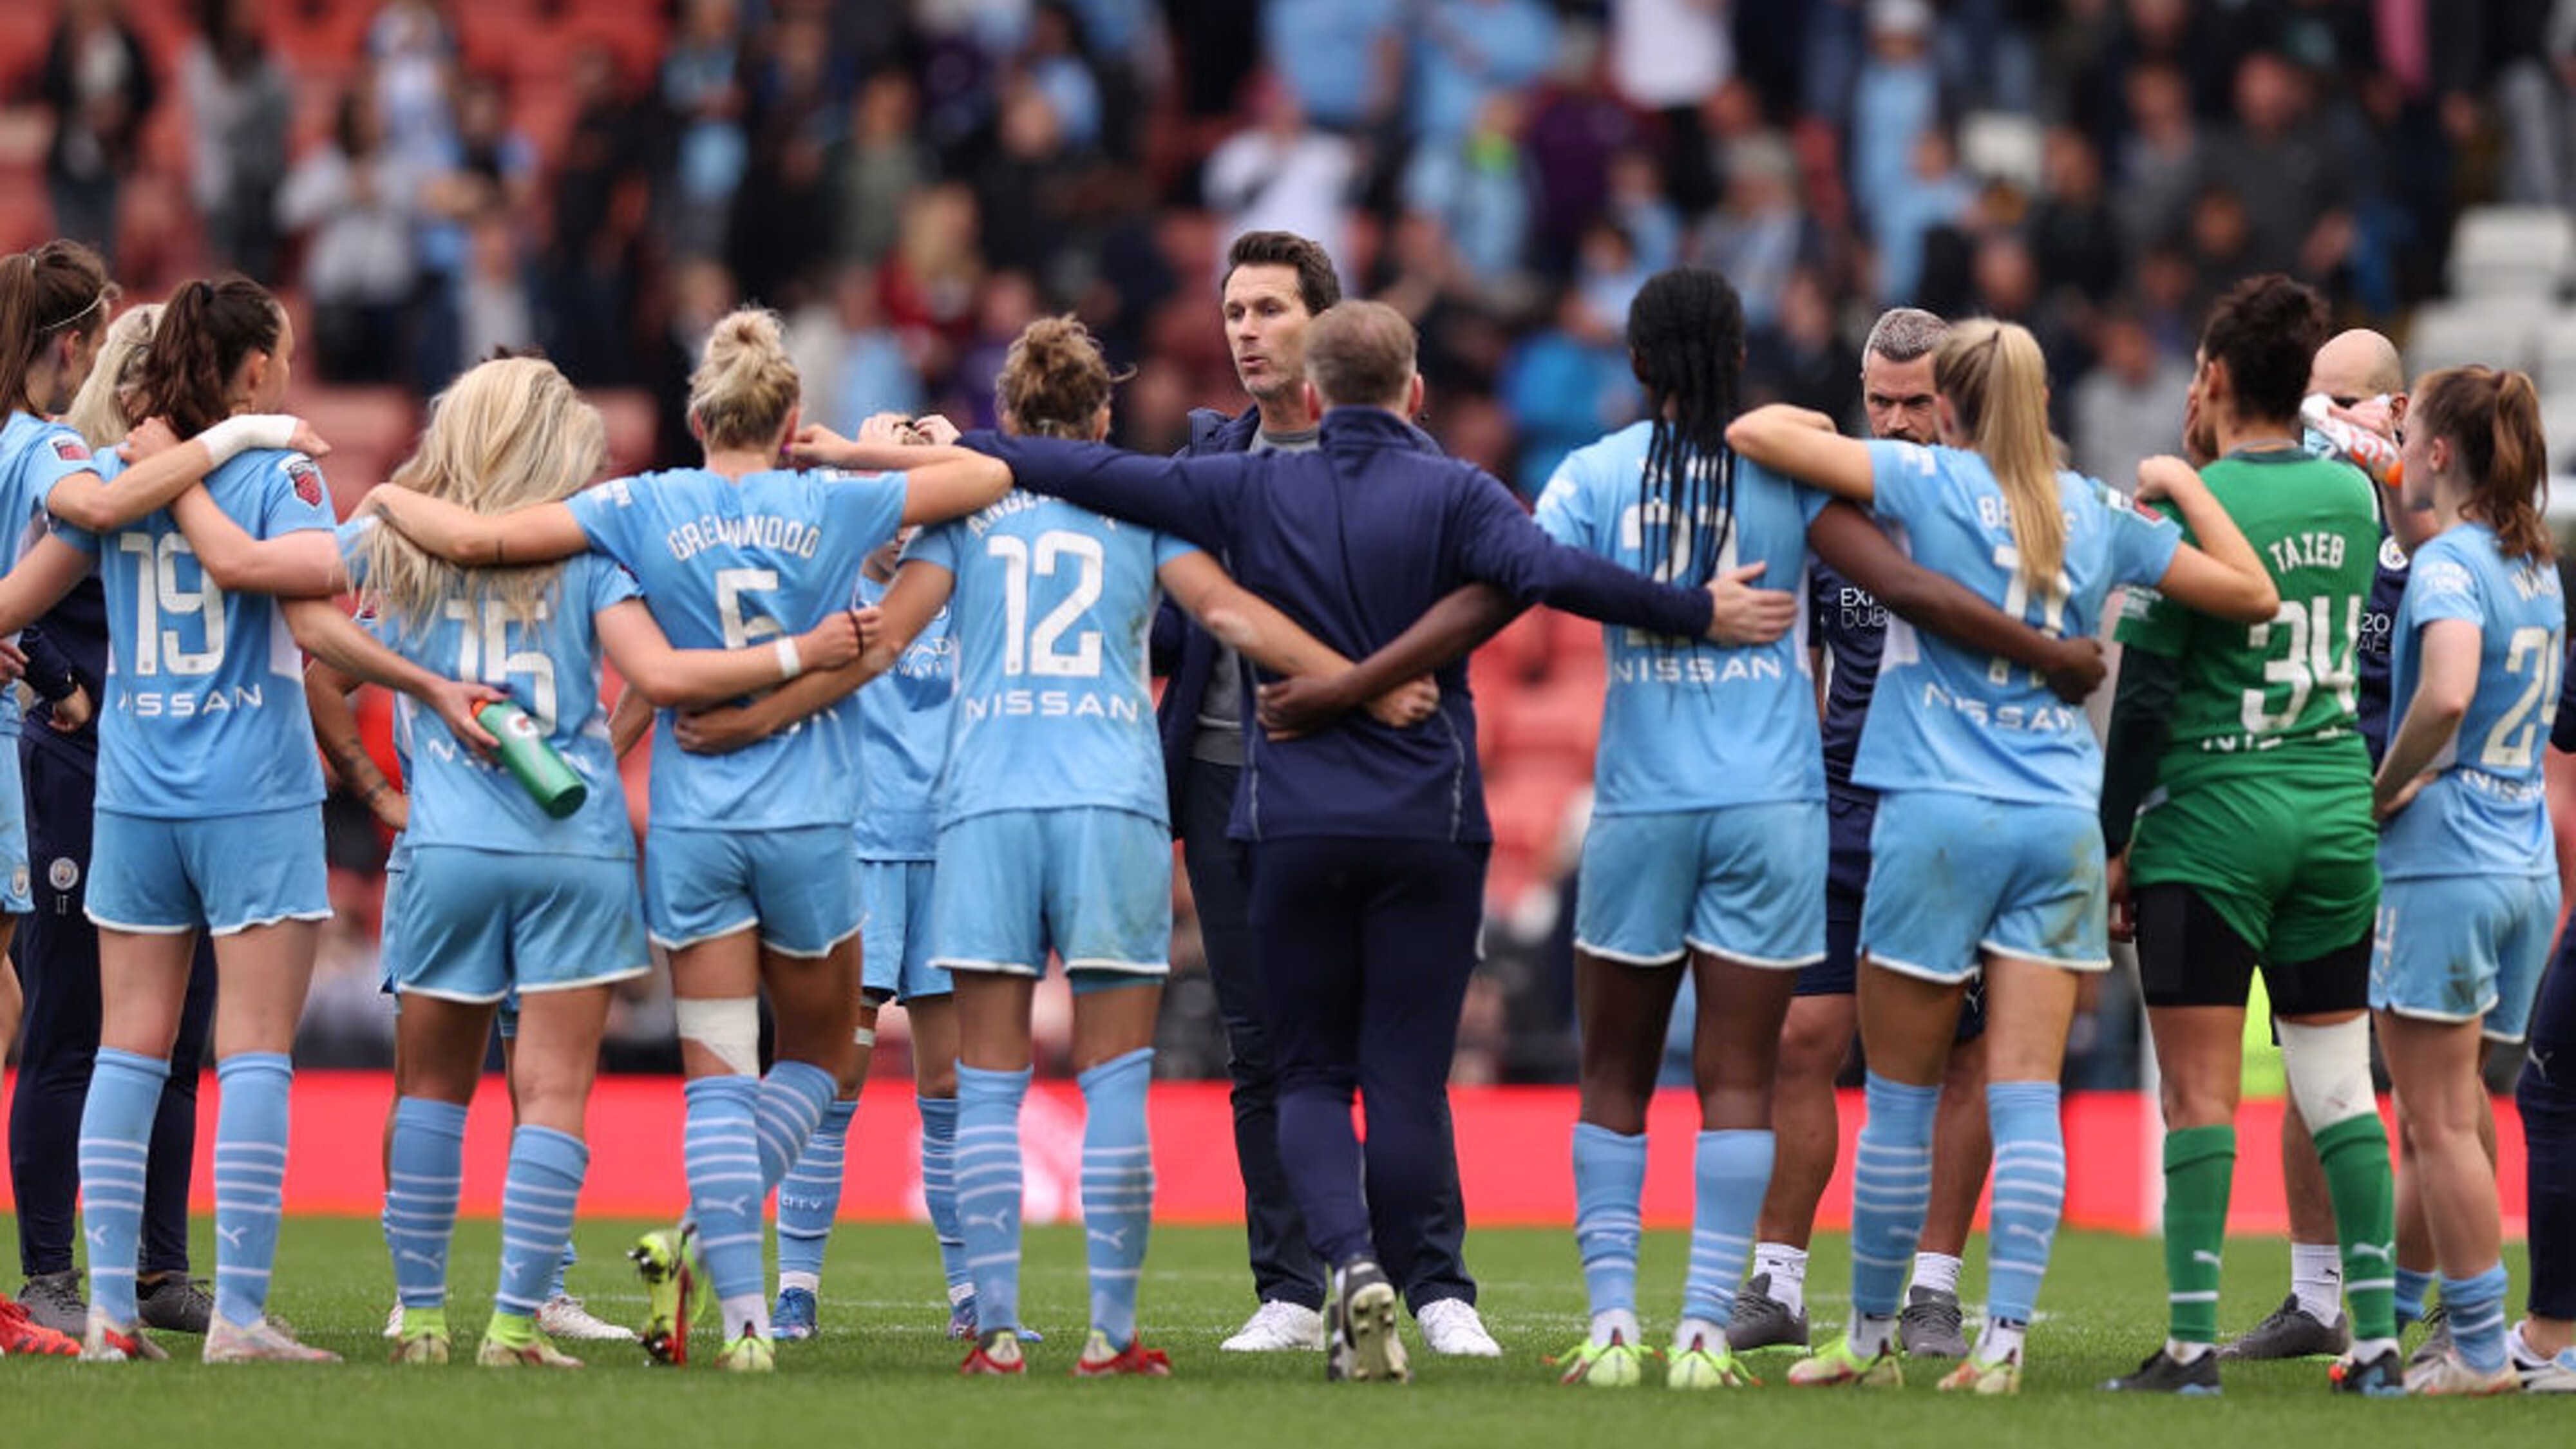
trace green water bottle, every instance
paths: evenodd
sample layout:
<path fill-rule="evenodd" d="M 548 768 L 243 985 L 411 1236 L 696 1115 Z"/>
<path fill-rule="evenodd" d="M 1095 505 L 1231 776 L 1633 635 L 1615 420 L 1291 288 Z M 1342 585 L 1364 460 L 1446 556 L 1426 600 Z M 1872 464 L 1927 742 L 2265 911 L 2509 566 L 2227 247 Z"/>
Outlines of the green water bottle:
<path fill-rule="evenodd" d="M 534 720 L 517 705 L 505 699 L 486 704 L 477 714 L 477 721 L 499 741 L 498 759 L 550 818 L 563 819 L 578 811 L 587 799 L 588 786 L 541 734 Z"/>

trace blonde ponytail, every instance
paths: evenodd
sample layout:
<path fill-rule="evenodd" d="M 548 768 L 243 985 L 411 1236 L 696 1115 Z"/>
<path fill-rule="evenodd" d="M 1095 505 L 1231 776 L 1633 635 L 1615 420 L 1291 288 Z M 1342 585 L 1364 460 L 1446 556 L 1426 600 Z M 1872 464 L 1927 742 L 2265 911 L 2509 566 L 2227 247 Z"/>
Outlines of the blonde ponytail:
<path fill-rule="evenodd" d="M 1980 318 L 1955 325 L 1935 353 L 1934 381 L 1993 473 L 2007 500 L 2021 577 L 2035 590 L 2052 589 L 2064 563 L 2066 544 L 2065 514 L 2057 480 L 2056 449 L 2047 424 L 2044 360 L 2035 339 L 2023 326 Z"/>
<path fill-rule="evenodd" d="M 691 376 L 688 409 L 707 449 L 764 449 L 776 443 L 800 397 L 802 381 L 785 348 L 778 316 L 763 309 L 741 309 L 727 315 L 714 326 L 703 349 L 700 364 Z"/>

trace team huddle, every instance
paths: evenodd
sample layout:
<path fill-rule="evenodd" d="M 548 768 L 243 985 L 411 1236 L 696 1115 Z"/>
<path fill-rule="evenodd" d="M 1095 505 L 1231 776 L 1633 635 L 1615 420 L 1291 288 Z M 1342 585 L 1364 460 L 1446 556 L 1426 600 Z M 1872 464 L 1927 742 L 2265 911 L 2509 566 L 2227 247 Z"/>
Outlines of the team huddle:
<path fill-rule="evenodd" d="M 1444 1085 L 1476 948 L 1489 843 L 1466 655 L 1534 602 L 1602 621 L 1610 676 L 1575 922 L 1583 1103 L 1571 1146 L 1590 1332 L 1555 1362 L 1568 1384 L 1634 1386 L 1648 1361 L 1636 1296 L 1647 1104 L 1681 981 L 1695 987 L 1695 1218 L 1668 1383 L 1747 1387 L 1756 1350 L 1794 1345 L 1793 1385 L 1897 1385 L 1907 1358 L 1952 1362 L 1941 1389 L 2016 1392 L 2067 1184 L 2057 1085 L 2080 992 L 2134 936 L 2164 1082 L 2169 1337 L 2116 1389 L 2215 1394 L 2221 1357 L 2334 1351 L 2333 1385 L 2369 1395 L 2576 1388 L 2575 1099 L 2549 1072 L 2576 1021 L 2566 970 L 2541 994 L 2559 895 L 2541 776 L 2567 644 L 2529 379 L 2472 367 L 2406 383 L 2375 333 L 2329 338 L 2314 292 L 2258 277 L 2216 305 L 2179 421 L 2190 459 L 2150 459 L 2130 497 L 2058 466 L 2038 345 L 2016 325 L 1891 312 L 1863 353 L 1871 441 L 1781 404 L 1738 410 L 1743 309 L 1723 276 L 1685 267 L 1649 280 L 1627 322 L 1649 416 L 1566 458 L 1535 510 L 1422 435 L 1412 324 L 1339 292 L 1312 242 L 1261 232 L 1237 242 L 1220 290 L 1249 409 L 1169 460 L 1109 448 L 1114 374 L 1078 322 L 1031 323 L 1000 367 L 997 433 L 881 414 L 845 437 L 807 422 L 775 318 L 737 311 L 708 336 L 687 405 L 702 464 L 606 482 L 600 416 L 543 360 L 486 361 L 439 394 L 415 453 L 339 523 L 307 428 L 282 412 L 296 339 L 274 297 L 230 277 L 121 314 L 97 258 L 65 242 L 0 261 L 0 509 L 11 512 L 0 630 L 103 595 L 104 679 L 55 694 L 45 730 L 98 720 L 84 912 L 96 929 L 97 1047 L 76 1129 L 90 1286 L 74 1336 L 0 1306 L 0 1351 L 161 1358 L 148 1328 L 202 1330 L 206 1360 L 330 1361 L 266 1313 L 284 1180 L 293 1034 L 326 915 L 321 758 L 391 827 L 383 966 L 400 1011 L 384 1205 L 397 1362 L 441 1364 L 466 1114 L 497 1021 L 514 1112 L 486 1366 L 577 1367 L 556 1339 L 632 1337 L 673 1365 L 712 1316 L 720 1369 L 770 1371 L 779 1341 L 811 1336 L 849 1125 L 883 1004 L 910 1017 L 926 1196 L 968 1374 L 1021 1374 L 1019 1113 L 1032 1076 L 1032 990 L 1054 960 L 1072 982 L 1090 1317 L 1076 1375 L 1168 1375 L 1138 1324 L 1155 1186 L 1146 1112 L 1180 827 L 1227 1016 L 1258 1311 L 1227 1349 L 1324 1349 L 1331 1379 L 1403 1381 L 1402 1304 L 1438 1353 L 1499 1354 L 1474 1311 Z M 635 1246 L 649 1312 L 632 1335 L 563 1297 L 590 1091 L 613 986 L 648 970 L 667 952 L 686 1084 L 687 1218 Z M 2293 1097 L 2294 1294 L 2257 1333 L 2221 1348 L 2217 1309 L 2243 1021 L 2262 972 Z M 154 1138 L 201 935 L 213 942 L 216 1292 L 195 1325 L 160 1317 Z M 1832 1079 L 1856 1030 L 1867 1061 L 1846 1332 L 1809 1343 L 1806 1244 L 1834 1159 Z M 2480 1047 L 2526 1036 L 2533 1272 L 2528 1318 L 2510 1329 Z M 0 781 L 1 907 L 30 912 L 28 840 L 54 799 Z M 346 696 L 363 681 L 398 690 L 399 789 L 365 755 Z M 1990 1281 L 1973 1343 L 1960 1305 L 1959 1260 L 1991 1164 Z M 651 730 L 650 822 L 638 856 L 616 759 Z M 2114 613 L 2123 650 L 2106 751 L 2086 714 Z M 2373 1022 L 2399 1101 L 2401 1174 L 2374 1106 Z M 500 764 L 540 740 L 568 773 L 542 797 Z M 2399 1332 L 2431 1314 L 2441 1328 L 2409 1362 Z M 767 1282 L 765 1204 L 776 1193 L 779 1274 Z"/>

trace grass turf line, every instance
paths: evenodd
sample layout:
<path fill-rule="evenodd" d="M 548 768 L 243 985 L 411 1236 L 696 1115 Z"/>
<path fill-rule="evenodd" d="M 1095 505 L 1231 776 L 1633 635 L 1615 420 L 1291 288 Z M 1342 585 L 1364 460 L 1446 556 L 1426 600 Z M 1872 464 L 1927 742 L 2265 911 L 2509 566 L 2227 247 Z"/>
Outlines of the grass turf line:
<path fill-rule="evenodd" d="M 1629 1393 L 1560 1388 L 1542 1360 L 1582 1334 L 1583 1295 L 1570 1232 L 1481 1231 L 1468 1244 L 1488 1323 L 1507 1351 L 1502 1361 L 1439 1360 L 1416 1348 L 1417 1383 L 1404 1390 L 1323 1385 L 1320 1355 L 1228 1355 L 1215 1347 L 1251 1308 L 1239 1231 L 1160 1228 L 1154 1235 L 1141 1314 L 1148 1343 L 1171 1350 L 1176 1376 L 1168 1382 L 1074 1382 L 1087 1305 L 1078 1228 L 1031 1230 L 1024 1314 L 1045 1333 L 1025 1382 L 961 1381 L 927 1228 L 844 1225 L 831 1243 L 819 1342 L 781 1345 L 775 1378 L 745 1381 L 712 1371 L 713 1334 L 699 1330 L 700 1368 L 652 1370 L 630 1345 L 570 1345 L 593 1365 L 585 1373 L 489 1372 L 471 1367 L 498 1251 L 495 1224 L 469 1221 L 458 1232 L 450 1312 L 459 1362 L 444 1369 L 396 1368 L 384 1363 L 390 1272 L 373 1222 L 297 1217 L 283 1230 L 276 1305 L 307 1337 L 352 1359 L 344 1368 L 209 1368 L 194 1361 L 195 1340 L 163 1334 L 172 1363 L 101 1367 L 25 1358 L 0 1361 L 0 1399 L 13 1445 L 118 1447 L 180 1424 L 192 1449 L 320 1444 L 691 1449 L 697 1445 L 978 1443 L 1307 1449 L 1324 1432 L 1414 1449 L 1657 1441 L 1719 1429 L 1818 1444 L 1909 1443 L 1927 1431 L 1973 1445 L 2165 1446 L 2193 1433 L 2293 1449 L 2336 1435 L 2471 1435 L 2484 1446 L 2568 1444 L 2576 1403 L 2540 1398 L 2457 1403 L 2355 1401 L 2326 1392 L 2323 1363 L 2230 1365 L 2220 1401 L 2104 1396 L 2093 1385 L 2132 1366 L 2162 1335 L 2160 1265 L 2154 1241 L 2072 1233 L 2060 1237 L 2019 1401 L 1963 1401 L 1932 1392 L 1941 1367 L 1918 1364 L 1902 1393 L 1787 1389 L 1785 1352 L 1753 1356 L 1763 1389 L 1686 1395 L 1662 1389 L 1660 1363 Z M 572 1284 L 604 1318 L 633 1322 L 642 1296 L 621 1254 L 643 1224 L 585 1222 Z M 2286 1288 L 2287 1251 L 2279 1239 L 2231 1243 L 2222 1322 L 2235 1332 L 2267 1312 Z M 1680 1233 L 1649 1234 L 1641 1279 L 1650 1343 L 1670 1334 L 1687 1246 Z M 1813 1302 L 1819 1332 L 1841 1313 L 1848 1261 L 1839 1238 L 1819 1240 Z M 2525 1278 L 2519 1249 L 2508 1254 L 2518 1290 Z M 198 1263 L 213 1261 L 201 1219 Z"/>

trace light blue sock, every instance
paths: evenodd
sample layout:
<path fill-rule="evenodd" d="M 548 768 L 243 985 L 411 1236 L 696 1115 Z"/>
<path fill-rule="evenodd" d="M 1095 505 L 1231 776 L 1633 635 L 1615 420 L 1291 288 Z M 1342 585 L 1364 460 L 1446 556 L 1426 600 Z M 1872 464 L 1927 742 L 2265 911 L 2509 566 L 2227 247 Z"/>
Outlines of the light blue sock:
<path fill-rule="evenodd" d="M 500 1312 L 532 1316 L 544 1301 L 564 1259 L 589 1159 L 588 1147 L 577 1137 L 541 1126 L 521 1125 L 513 1134 L 502 1203 L 502 1253 L 494 1308 Z"/>
<path fill-rule="evenodd" d="M 763 1199 L 784 1179 L 837 1094 L 837 1084 L 831 1072 L 810 1063 L 782 1059 L 760 1082 L 755 1112 Z"/>
<path fill-rule="evenodd" d="M 1081 1198 L 1091 1290 L 1091 1325 L 1122 1351 L 1135 1339 L 1139 1285 L 1150 1227 L 1155 1182 L 1148 1128 L 1147 1099 L 1153 1053 L 1147 1046 L 1082 1071 L 1077 1080 L 1087 1109 L 1082 1152 Z"/>
<path fill-rule="evenodd" d="M 168 1061 L 103 1047 L 97 1051 L 79 1128 L 77 1152 L 84 1237 L 87 1243 L 93 1305 L 119 1326 L 137 1322 L 136 1283 L 149 1139 L 170 1067 Z"/>
<path fill-rule="evenodd" d="M 563 1251 L 556 1261 L 547 1285 L 547 1296 L 549 1300 L 568 1296 L 566 1281 L 569 1269 L 579 1261 L 577 1250 L 568 1235 Z"/>
<path fill-rule="evenodd" d="M 777 1265 L 783 1284 L 788 1273 L 802 1274 L 820 1279 L 827 1243 L 842 1194 L 847 1136 L 857 1102 L 836 1100 L 830 1103 L 777 1192 Z"/>
<path fill-rule="evenodd" d="M 2489 1374 L 2503 1368 L 2507 1360 L 2504 1301 L 2508 1285 L 2506 1270 L 2500 1262 L 2485 1271 L 2465 1279 L 2441 1276 L 2442 1300 L 2448 1313 L 2448 1324 L 2458 1356 L 2470 1368 Z"/>
<path fill-rule="evenodd" d="M 1852 1215 L 1853 1305 L 1857 1313 L 1882 1318 L 1895 1316 L 1928 1209 L 1932 1169 L 1931 1147 L 1939 1088 L 1893 1082 L 1872 1072 L 1865 1079 L 1866 1118 L 1856 1143 Z"/>
<path fill-rule="evenodd" d="M 921 1126 L 921 1170 L 925 1208 L 932 1224 L 952 1302 L 971 1292 L 972 1278 L 967 1266 L 958 1218 L 955 1167 L 958 1102 L 953 1098 L 916 1098 Z"/>
<path fill-rule="evenodd" d="M 2401 1329 L 2408 1323 L 2421 1320 L 2425 1312 L 2425 1299 L 2436 1275 L 2399 1266 L 2395 1270 L 2395 1285 L 2394 1304 L 2397 1323 Z"/>
<path fill-rule="evenodd" d="M 462 1149 L 469 1109 L 461 1105 L 419 1097 L 402 1097 L 396 1104 L 384 1218 L 400 1304 L 407 1308 L 435 1308 L 444 1305 L 447 1291 L 447 1265 L 461 1187 Z"/>
<path fill-rule="evenodd" d="M 1723 1326 L 1729 1323 L 1774 1162 L 1775 1136 L 1765 1129 L 1704 1131 L 1697 1135 L 1694 1160 L 1695 1207 L 1682 1315 Z"/>
<path fill-rule="evenodd" d="M 976 1297 L 978 1332 L 1019 1328 L 1017 1301 L 1023 1173 L 1018 1128 L 1021 1105 L 1033 1073 L 1028 1070 L 996 1072 L 959 1065 L 955 1161 L 956 1193 L 961 1238 Z"/>
<path fill-rule="evenodd" d="M 1592 1316 L 1613 1312 L 1634 1314 L 1641 1224 L 1641 1200 L 1647 1164 L 1647 1142 L 1644 1135 L 1624 1136 L 1594 1124 L 1577 1122 L 1572 1136 L 1572 1160 L 1577 1212 L 1574 1228 Z"/>
<path fill-rule="evenodd" d="M 759 1080 L 734 1074 L 693 1079 L 686 1084 L 685 1166 L 702 1252 L 711 1281 L 720 1299 L 761 1294 L 763 1287 L 763 1202 L 762 1157 L 755 1118 L 762 1091 Z"/>
<path fill-rule="evenodd" d="M 217 1245 L 216 1310 L 228 1323 L 247 1327 L 263 1318 L 278 1237 L 289 1136 L 292 1066 L 286 1054 L 243 1052 L 218 1062 L 220 1096 L 213 1162 Z"/>
<path fill-rule="evenodd" d="M 1988 1318 L 2013 1325 L 2030 1323 L 2063 1209 L 2066 1184 L 2066 1161 L 2060 1116 L 2060 1089 L 2054 1082 L 1997 1082 L 1987 1085 L 1987 1103 L 1995 1150 L 1989 1237 Z"/>

